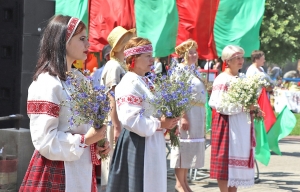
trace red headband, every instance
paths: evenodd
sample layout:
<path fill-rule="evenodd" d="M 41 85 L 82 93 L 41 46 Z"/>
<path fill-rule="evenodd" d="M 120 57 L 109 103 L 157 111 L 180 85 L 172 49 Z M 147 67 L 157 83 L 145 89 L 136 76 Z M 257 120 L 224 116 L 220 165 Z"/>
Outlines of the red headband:
<path fill-rule="evenodd" d="M 78 18 L 71 17 L 68 23 L 67 27 L 66 42 L 67 43 L 69 42 L 75 31 L 80 21 Z"/>
<path fill-rule="evenodd" d="M 124 51 L 124 55 L 125 59 L 129 57 L 130 56 L 144 53 L 148 53 L 153 51 L 153 49 L 151 44 L 146 45 L 130 48 Z"/>

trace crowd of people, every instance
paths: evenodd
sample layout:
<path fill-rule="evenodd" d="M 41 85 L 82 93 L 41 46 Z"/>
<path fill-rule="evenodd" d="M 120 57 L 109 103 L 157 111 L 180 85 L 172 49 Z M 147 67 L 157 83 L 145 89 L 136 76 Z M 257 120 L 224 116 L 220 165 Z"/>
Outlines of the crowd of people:
<path fill-rule="evenodd" d="M 19 191 L 64 191 L 77 192 L 88 191 L 97 192 L 97 185 L 94 166 L 100 164 L 96 154 L 108 154 L 108 158 L 101 161 L 101 190 L 109 192 L 167 191 L 167 171 L 165 141 L 164 133 L 178 124 L 178 134 L 180 145 L 171 149 L 171 160 L 170 167 L 175 169 L 176 183 L 174 187 L 176 192 L 191 192 L 187 178 L 188 169 L 196 169 L 204 166 L 205 138 L 205 106 L 207 94 L 205 82 L 193 73 L 189 74 L 194 87 L 191 94 L 197 95 L 197 102 L 180 117 L 170 118 L 153 115 L 154 108 L 152 104 L 142 99 L 145 95 L 152 98 L 155 88 L 146 74 L 150 72 L 159 75 L 165 74 L 169 67 L 164 61 L 152 57 L 153 48 L 151 43 L 148 39 L 136 36 L 135 29 L 127 30 L 120 26 L 113 29 L 108 36 L 107 40 L 109 44 L 104 47 L 102 56 L 105 64 L 94 72 L 93 77 L 95 86 L 104 85 L 110 100 L 111 111 L 108 118 L 112 123 L 95 130 L 91 124 L 86 124 L 70 129 L 68 119 L 71 114 L 70 106 L 60 106 L 61 102 L 67 99 L 72 92 L 72 85 L 66 83 L 66 72 L 74 70 L 72 65 L 75 60 L 86 60 L 89 47 L 86 31 L 86 27 L 83 22 L 76 18 L 67 16 L 58 15 L 53 17 L 47 26 L 40 42 L 39 57 L 32 83 L 28 91 L 28 106 L 27 111 L 30 118 L 30 130 L 35 151 Z M 240 46 L 228 45 L 222 51 L 221 60 L 207 61 L 203 67 L 205 69 L 225 70 L 214 79 L 209 105 L 215 112 L 212 123 L 211 158 L 210 178 L 217 179 L 220 191 L 237 191 L 237 187 L 248 187 L 254 185 L 254 157 L 255 137 L 253 125 L 248 123 L 248 113 L 241 105 L 225 108 L 220 108 L 222 95 L 226 92 L 231 81 L 237 78 L 242 78 L 239 73 L 244 63 L 244 51 Z M 173 60 L 170 66 L 175 65 L 179 68 L 183 68 L 187 66 L 198 65 L 197 43 L 193 39 L 188 39 L 174 48 L 178 58 Z M 261 73 L 272 80 L 263 69 L 265 58 L 263 51 L 253 51 L 251 58 L 253 63 L 247 70 L 247 76 Z M 99 147 L 96 142 L 106 137 L 107 141 L 103 147 Z M 138 112 L 146 108 L 145 113 L 141 116 Z M 257 110 L 258 106 L 252 105 L 251 111 Z M 273 86 L 269 86 L 266 91 L 272 91 Z M 79 78 L 83 77 L 82 73 L 77 72 Z"/>

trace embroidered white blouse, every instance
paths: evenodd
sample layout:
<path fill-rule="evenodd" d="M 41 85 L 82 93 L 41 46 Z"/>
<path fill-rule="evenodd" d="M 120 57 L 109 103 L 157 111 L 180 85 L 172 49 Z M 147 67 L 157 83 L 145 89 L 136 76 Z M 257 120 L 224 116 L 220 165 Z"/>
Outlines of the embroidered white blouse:
<path fill-rule="evenodd" d="M 139 135 L 140 136 L 145 138 L 145 147 L 144 170 L 144 192 L 161 191 L 167 191 L 166 153 L 165 148 L 164 129 L 161 129 L 159 120 L 152 115 L 154 111 L 153 106 L 143 99 L 144 96 L 149 98 L 153 96 L 148 85 L 146 77 L 142 77 L 132 72 L 127 72 L 115 89 L 115 96 L 117 104 L 117 110 L 118 116 L 124 128 Z"/>
<path fill-rule="evenodd" d="M 67 92 L 62 88 L 66 88 L 69 86 L 63 81 L 62 81 L 57 77 L 50 76 L 47 72 L 39 75 L 37 80 L 32 82 L 28 91 L 27 112 L 30 119 L 30 130 L 33 144 L 36 150 L 43 156 L 50 160 L 64 161 L 66 189 L 67 192 L 74 192 L 91 191 L 92 173 L 92 165 L 90 147 L 82 148 L 80 143 L 81 135 L 86 133 L 90 127 L 90 125 L 83 125 L 69 129 L 69 124 L 68 120 L 71 114 L 67 106 L 62 106 L 59 104 L 67 99 Z M 77 71 L 78 75 L 84 76 L 79 72 Z"/>

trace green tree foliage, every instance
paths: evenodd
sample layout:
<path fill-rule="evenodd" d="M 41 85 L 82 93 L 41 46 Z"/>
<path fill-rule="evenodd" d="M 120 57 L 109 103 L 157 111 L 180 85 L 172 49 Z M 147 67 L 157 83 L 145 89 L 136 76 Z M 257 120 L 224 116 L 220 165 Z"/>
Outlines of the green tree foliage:
<path fill-rule="evenodd" d="M 265 12 L 261 28 L 260 41 L 261 39 L 261 50 L 265 51 L 267 61 L 275 63 L 281 66 L 285 64 L 287 60 L 292 61 L 300 58 L 300 0 L 266 0 L 265 8 Z"/>

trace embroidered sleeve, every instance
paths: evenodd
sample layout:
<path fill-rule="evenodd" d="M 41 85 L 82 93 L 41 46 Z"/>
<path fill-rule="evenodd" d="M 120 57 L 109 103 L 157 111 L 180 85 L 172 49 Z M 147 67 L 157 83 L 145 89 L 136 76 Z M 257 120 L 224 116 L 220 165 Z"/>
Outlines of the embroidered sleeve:
<path fill-rule="evenodd" d="M 48 159 L 52 160 L 71 161 L 78 160 L 82 154 L 84 150 L 81 146 L 80 142 L 81 138 L 81 134 L 72 134 L 66 131 L 68 128 L 68 119 L 67 115 L 68 109 L 60 106 L 60 102 L 66 98 L 63 95 L 63 89 L 60 82 L 50 75 L 42 74 L 39 78 L 30 85 L 28 93 L 27 112 L 30 118 L 30 129 L 32 141 L 35 148 L 42 155 Z M 61 113 L 62 109 L 64 113 Z"/>
<path fill-rule="evenodd" d="M 128 87 L 128 89 L 124 89 L 124 85 L 123 87 L 121 83 L 116 87 L 117 109 L 118 117 L 124 127 L 130 131 L 131 131 L 143 137 L 147 137 L 153 135 L 156 131 L 156 130 L 160 128 L 160 121 L 156 118 L 150 115 L 146 115 L 143 111 L 148 110 L 143 107 L 143 102 L 145 102 L 140 95 L 135 92 L 133 87 Z M 129 94 L 124 94 L 124 92 L 128 93 Z M 133 85 L 131 84 L 131 86 L 135 86 Z M 121 95 L 123 96 L 118 96 Z"/>
<path fill-rule="evenodd" d="M 27 103 L 27 113 L 30 114 L 45 114 L 54 117 L 58 117 L 60 108 L 58 104 L 48 101 L 30 100 L 28 100 Z"/>
<path fill-rule="evenodd" d="M 209 104 L 212 108 L 216 109 L 217 112 L 228 115 L 234 115 L 239 113 L 242 112 L 242 107 L 241 105 L 231 106 L 226 107 L 228 108 L 221 107 L 221 105 L 223 94 L 227 92 L 228 88 L 228 84 L 226 81 L 226 79 L 223 79 L 223 80 L 217 77 L 213 85 L 213 87 L 209 102 Z"/>
<path fill-rule="evenodd" d="M 141 106 L 142 104 L 143 99 L 134 95 L 127 95 L 125 96 L 124 96 L 120 98 L 117 99 L 117 106 L 119 107 L 123 104 L 127 104 L 125 103 L 133 105 Z"/>

